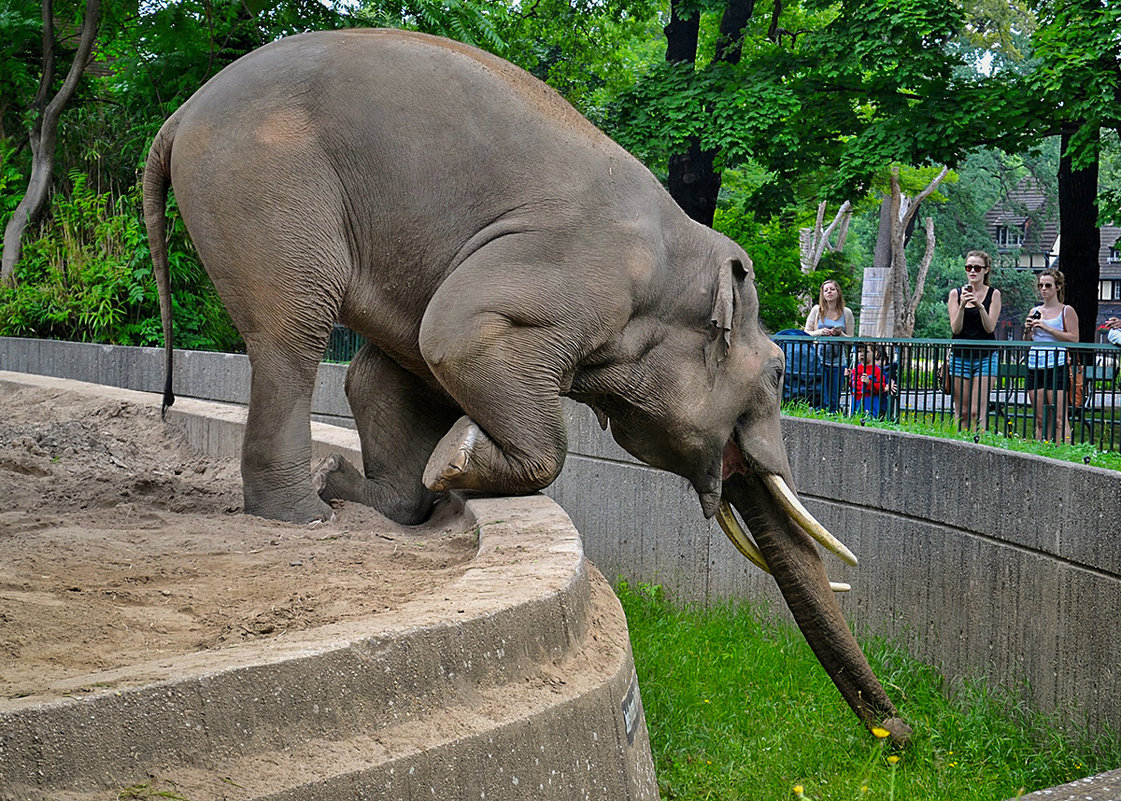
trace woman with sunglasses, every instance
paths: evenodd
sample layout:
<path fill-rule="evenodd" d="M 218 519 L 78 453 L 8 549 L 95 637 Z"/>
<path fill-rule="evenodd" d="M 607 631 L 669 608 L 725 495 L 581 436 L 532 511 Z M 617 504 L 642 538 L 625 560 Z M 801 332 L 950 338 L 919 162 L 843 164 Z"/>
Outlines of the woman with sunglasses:
<path fill-rule="evenodd" d="M 1070 427 L 1066 420 L 1069 377 L 1066 349 L 1053 346 L 1036 346 L 1029 350 L 1027 365 L 1026 388 L 1034 410 L 1036 439 L 1070 441 Z M 1065 281 L 1062 271 L 1047 268 L 1037 276 L 1037 289 L 1042 303 L 1032 309 L 1025 323 L 1025 338 L 1038 342 L 1077 342 L 1079 338 L 1077 312 L 1064 303 Z"/>
<path fill-rule="evenodd" d="M 953 340 L 982 342 L 995 340 L 995 327 L 1001 311 L 1001 292 L 990 286 L 992 259 L 985 251 L 970 251 L 966 257 L 965 267 L 967 283 L 960 288 L 953 288 L 948 297 L 947 304 Z M 988 430 L 987 410 L 991 383 L 998 370 L 998 358 L 995 348 L 980 345 L 964 347 L 956 344 L 952 350 L 949 368 L 952 381 L 951 395 L 955 421 L 959 428 Z"/>

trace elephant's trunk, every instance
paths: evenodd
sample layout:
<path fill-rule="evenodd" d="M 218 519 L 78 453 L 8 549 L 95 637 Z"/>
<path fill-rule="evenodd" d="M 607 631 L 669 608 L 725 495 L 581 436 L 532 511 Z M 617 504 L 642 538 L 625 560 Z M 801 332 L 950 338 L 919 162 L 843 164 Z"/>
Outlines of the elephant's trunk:
<path fill-rule="evenodd" d="M 755 541 L 768 570 L 772 573 L 796 622 L 817 657 L 848 704 L 868 728 L 886 728 L 897 743 L 906 742 L 912 730 L 897 716 L 896 709 L 873 672 L 848 626 L 837 602 L 814 541 L 791 517 L 761 479 L 752 473 L 734 473 L 723 482 L 724 497 L 739 513 Z"/>

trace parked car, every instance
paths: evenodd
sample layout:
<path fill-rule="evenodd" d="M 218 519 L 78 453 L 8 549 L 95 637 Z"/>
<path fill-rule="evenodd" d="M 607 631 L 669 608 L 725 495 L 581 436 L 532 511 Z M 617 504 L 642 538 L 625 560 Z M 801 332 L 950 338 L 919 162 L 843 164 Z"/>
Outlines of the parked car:
<path fill-rule="evenodd" d="M 777 342 L 785 354 L 786 364 L 786 372 L 783 390 L 783 402 L 804 401 L 811 406 L 820 407 L 822 403 L 823 373 L 818 353 L 817 345 L 812 337 L 801 329 L 785 329 L 777 332 L 776 337 L 783 337 Z"/>

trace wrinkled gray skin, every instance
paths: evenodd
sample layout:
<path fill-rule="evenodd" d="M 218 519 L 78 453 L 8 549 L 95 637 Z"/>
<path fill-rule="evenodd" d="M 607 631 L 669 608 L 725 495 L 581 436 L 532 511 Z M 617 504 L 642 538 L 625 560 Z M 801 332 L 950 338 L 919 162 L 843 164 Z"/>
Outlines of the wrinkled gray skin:
<path fill-rule="evenodd" d="M 325 497 L 367 503 L 403 524 L 425 520 L 438 493 L 452 488 L 523 494 L 544 488 L 559 474 L 567 450 L 560 398 L 567 395 L 594 408 L 620 444 L 640 460 L 686 477 L 697 491 L 707 518 L 725 495 L 752 531 L 809 643 L 855 712 L 870 727 L 896 714 L 844 622 L 814 543 L 774 502 L 757 476 L 774 472 L 794 486 L 780 433 L 779 399 L 784 367 L 782 353 L 760 329 L 751 260 L 737 244 L 686 217 L 647 169 L 591 125 L 546 85 L 494 56 L 445 40 L 405 32 L 351 31 L 305 34 L 264 46 L 221 71 L 167 121 L 151 147 L 144 179 L 146 213 L 168 344 L 171 326 L 163 214 L 169 181 L 205 266 L 246 344 L 252 367 L 251 398 L 242 460 L 245 512 L 288 521 L 316 521 L 332 514 Z M 317 365 L 336 319 L 369 339 L 347 370 L 346 390 L 361 440 L 365 475 L 335 456 L 311 475 L 309 412 Z"/>

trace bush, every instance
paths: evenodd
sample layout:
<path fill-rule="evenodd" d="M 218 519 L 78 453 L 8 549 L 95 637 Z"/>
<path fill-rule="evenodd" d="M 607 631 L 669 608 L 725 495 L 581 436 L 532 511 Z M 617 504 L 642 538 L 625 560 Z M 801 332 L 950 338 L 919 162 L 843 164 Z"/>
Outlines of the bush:
<path fill-rule="evenodd" d="M 24 247 L 15 275 L 16 285 L 0 287 L 0 335 L 56 339 L 126 345 L 153 346 L 163 345 L 158 298 L 144 225 L 139 184 L 122 196 L 92 191 L 83 172 L 72 171 L 70 196 L 55 195 L 50 219 Z M 169 216 L 169 260 L 172 288 L 176 346 L 191 349 L 233 351 L 245 349 L 187 237 L 181 218 L 173 211 Z"/>

